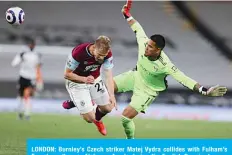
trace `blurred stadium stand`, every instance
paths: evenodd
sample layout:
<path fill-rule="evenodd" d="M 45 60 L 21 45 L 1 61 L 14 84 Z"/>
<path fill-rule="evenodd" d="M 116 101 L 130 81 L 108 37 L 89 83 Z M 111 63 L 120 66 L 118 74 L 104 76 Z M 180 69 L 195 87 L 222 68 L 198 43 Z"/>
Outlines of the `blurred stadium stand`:
<path fill-rule="evenodd" d="M 0 90 L 0 97 L 16 97 L 16 83 L 18 70 L 11 67 L 10 63 L 15 54 L 18 52 L 25 39 L 29 36 L 36 37 L 37 41 L 37 50 L 43 54 L 43 72 L 45 83 L 45 90 L 36 97 L 45 98 L 60 98 L 65 99 L 69 98 L 65 89 L 63 75 L 65 61 L 73 46 L 82 42 L 94 40 L 97 36 L 102 34 L 107 35 L 112 38 L 112 46 L 115 66 L 114 73 L 116 75 L 135 67 L 137 56 L 137 47 L 134 34 L 125 21 L 120 12 L 123 2 L 28 2 L 19 2 L 16 1 L 11 3 L 7 2 L 0 2 L 0 9 L 4 10 L 13 5 L 17 5 L 23 8 L 26 14 L 25 22 L 20 28 L 16 29 L 9 26 L 5 20 L 4 14 L 0 14 L 0 61 L 1 65 L 0 86 L 5 89 Z M 203 85 L 210 86 L 217 84 L 224 85 L 231 89 L 232 87 L 232 69 L 231 60 L 227 59 L 214 45 L 204 38 L 193 28 L 187 28 L 182 25 L 187 22 L 181 16 L 176 9 L 174 12 L 166 10 L 166 2 L 147 2 L 135 2 L 133 7 L 132 14 L 141 24 L 148 35 L 155 33 L 160 33 L 167 37 L 168 45 L 165 49 L 165 51 L 172 61 L 185 73 Z M 191 7 L 199 18 L 212 30 L 218 34 L 223 38 L 226 44 L 231 48 L 230 44 L 232 35 L 230 29 L 232 25 L 231 21 L 229 17 L 232 13 L 231 7 L 232 3 L 228 2 L 187 2 L 187 5 Z M 230 107 L 232 104 L 231 98 L 232 94 L 230 91 L 224 99 L 219 99 L 203 97 L 185 88 L 168 76 L 169 89 L 161 95 L 156 101 L 162 103 L 195 105 L 196 104 L 205 104 L 209 105 Z M 118 94 L 118 101 L 127 102 L 130 100 L 130 94 Z M 146 7 L 146 11 L 142 10 Z"/>

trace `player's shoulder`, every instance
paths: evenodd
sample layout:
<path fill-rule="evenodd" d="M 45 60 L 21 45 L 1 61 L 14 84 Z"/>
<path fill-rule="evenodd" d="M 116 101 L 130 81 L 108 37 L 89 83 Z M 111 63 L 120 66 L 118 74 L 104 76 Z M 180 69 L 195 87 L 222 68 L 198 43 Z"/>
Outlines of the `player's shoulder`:
<path fill-rule="evenodd" d="M 112 51 L 111 49 L 108 53 L 108 56 L 107 54 L 106 59 L 113 57 Z"/>
<path fill-rule="evenodd" d="M 163 51 L 161 51 L 161 55 L 160 55 L 163 59 L 168 60 L 170 60 L 166 53 Z"/>
<path fill-rule="evenodd" d="M 20 50 L 18 54 L 21 56 L 19 57 L 23 57 L 28 51 L 29 53 L 29 50 L 27 46 L 23 46 L 19 48 L 21 49 Z"/>
<path fill-rule="evenodd" d="M 158 60 L 165 66 L 168 66 L 171 62 L 169 58 L 164 51 L 161 51 L 161 52 L 160 56 Z"/>
<path fill-rule="evenodd" d="M 83 43 L 78 45 L 73 48 L 73 52 L 82 52 L 87 50 L 88 46 L 89 46 L 93 43 Z"/>

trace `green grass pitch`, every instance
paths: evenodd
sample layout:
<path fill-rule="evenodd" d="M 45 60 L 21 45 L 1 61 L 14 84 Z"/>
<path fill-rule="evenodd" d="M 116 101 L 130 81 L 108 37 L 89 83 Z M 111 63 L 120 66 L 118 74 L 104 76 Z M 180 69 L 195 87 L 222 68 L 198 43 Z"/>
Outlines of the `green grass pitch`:
<path fill-rule="evenodd" d="M 0 155 L 26 155 L 26 139 L 29 138 L 97 138 L 101 139 L 108 138 L 125 138 L 123 133 L 123 129 L 119 118 L 106 117 L 104 121 L 108 131 L 108 136 L 101 136 L 98 132 L 93 124 L 89 124 L 84 122 L 78 115 L 48 115 L 40 114 L 33 115 L 30 121 L 25 121 L 17 120 L 16 113 L 0 113 Z M 232 123 L 222 123 L 198 121 L 177 121 L 163 120 L 135 119 L 136 131 L 136 138 L 232 138 Z"/>

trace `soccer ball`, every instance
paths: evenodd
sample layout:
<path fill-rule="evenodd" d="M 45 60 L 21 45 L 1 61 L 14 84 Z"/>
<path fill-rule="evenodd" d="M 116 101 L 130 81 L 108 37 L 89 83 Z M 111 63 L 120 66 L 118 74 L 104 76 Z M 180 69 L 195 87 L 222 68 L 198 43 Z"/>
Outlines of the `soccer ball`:
<path fill-rule="evenodd" d="M 25 13 L 24 13 L 23 9 L 22 9 L 19 7 L 13 7 L 9 8 L 6 12 L 6 19 L 8 23 L 12 25 L 17 26 L 21 25 L 24 21 L 25 17 Z"/>

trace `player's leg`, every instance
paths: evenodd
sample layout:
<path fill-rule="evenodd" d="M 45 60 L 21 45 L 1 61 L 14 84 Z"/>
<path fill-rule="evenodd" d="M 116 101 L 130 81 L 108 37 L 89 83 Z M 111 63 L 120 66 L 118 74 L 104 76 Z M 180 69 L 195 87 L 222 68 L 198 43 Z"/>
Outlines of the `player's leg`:
<path fill-rule="evenodd" d="M 130 104 L 125 108 L 122 114 L 122 119 L 121 119 L 123 127 L 124 127 L 124 131 L 128 139 L 133 139 L 135 135 L 135 126 L 133 120 L 140 112 L 145 113 L 145 111 L 150 104 L 152 103 L 155 98 L 155 96 L 148 95 L 148 94 L 142 91 L 134 90 L 133 96 L 132 96 Z"/>
<path fill-rule="evenodd" d="M 133 118 L 137 116 L 138 113 L 132 106 L 128 105 L 124 110 L 122 114 L 122 116 L 121 121 L 124 128 L 125 136 L 126 134 L 127 139 L 134 139 L 135 131 L 135 125 L 133 119 Z"/>
<path fill-rule="evenodd" d="M 18 117 L 19 119 L 23 119 L 24 113 L 24 108 L 23 97 L 24 87 L 22 82 L 22 78 L 20 77 L 18 81 L 17 87 L 18 91 L 18 95 L 17 100 L 19 101 L 18 104 L 19 102 L 18 107 Z"/>
<path fill-rule="evenodd" d="M 115 93 L 120 92 L 125 92 L 133 90 L 134 80 L 134 71 L 130 71 L 126 72 L 114 77 L 114 89 Z M 75 107 L 75 105 L 72 100 L 67 100 L 63 102 L 62 105 L 64 109 L 71 109 Z"/>
<path fill-rule="evenodd" d="M 122 119 L 121 119 L 123 127 L 124 127 L 124 131 L 126 135 L 127 139 L 133 139 L 135 136 L 135 125 L 133 121 L 133 120 L 140 112 L 145 113 L 145 111 L 149 105 L 153 102 L 155 98 L 158 94 L 156 92 L 152 93 L 152 95 L 146 92 L 146 89 L 145 89 L 143 84 L 136 78 L 135 79 L 135 83 L 133 93 L 130 104 L 125 108 L 122 114 Z"/>
<path fill-rule="evenodd" d="M 69 94 L 71 99 L 75 105 L 75 107 L 77 107 L 84 120 L 89 123 L 93 123 L 95 120 L 94 108 L 91 101 L 91 98 L 89 90 L 89 86 L 85 84 L 80 84 L 72 82 L 67 80 L 66 83 L 66 88 Z"/>
<path fill-rule="evenodd" d="M 72 100 L 66 100 L 62 103 L 62 107 L 65 109 L 71 109 L 75 107 L 76 107 Z"/>
<path fill-rule="evenodd" d="M 96 82 L 93 88 L 93 94 L 94 96 L 92 98 L 94 102 L 98 105 L 98 108 L 96 110 L 96 119 L 99 120 L 103 117 L 108 113 L 111 112 L 114 107 L 114 105 L 109 104 L 109 95 L 107 91 L 106 87 L 102 80 L 96 80 Z M 115 93 L 118 92 L 124 92 L 128 91 L 133 90 L 134 80 L 134 73 L 133 71 L 129 71 L 119 75 L 114 78 L 114 88 Z"/>
<path fill-rule="evenodd" d="M 100 77 L 96 79 L 94 84 L 90 89 L 91 96 L 93 103 L 97 105 L 95 113 L 95 117 L 97 122 L 96 123 L 97 127 L 98 125 L 98 130 L 102 133 L 106 134 L 107 132 L 105 127 L 102 121 L 101 121 L 104 116 L 111 112 L 114 107 L 114 106 L 110 104 L 109 99 L 109 95 L 106 87 L 101 77 Z"/>
<path fill-rule="evenodd" d="M 140 112 L 145 113 L 146 108 L 153 102 L 154 98 L 154 96 L 151 96 L 143 92 L 134 92 L 134 93 L 131 100 L 130 104 L 125 108 L 122 114 L 122 118 L 121 119 L 123 127 L 124 127 L 124 131 L 126 135 L 127 139 L 134 139 L 135 135 L 135 125 L 133 120 Z"/>
<path fill-rule="evenodd" d="M 119 75 L 114 78 L 114 86 L 115 92 L 124 92 L 131 91 L 134 89 L 135 79 L 135 71 L 129 71 L 124 73 L 123 73 Z M 138 113 L 132 106 L 128 105 L 124 110 L 122 114 L 122 119 L 121 117 L 122 124 L 124 128 L 124 131 L 128 139 L 130 139 L 134 138 L 135 125 L 134 124 L 133 119 Z"/>
<path fill-rule="evenodd" d="M 24 113 L 24 107 L 22 99 L 23 95 L 19 95 L 18 97 L 17 95 L 18 108 L 17 106 L 18 117 L 19 119 L 23 119 Z"/>
<path fill-rule="evenodd" d="M 30 119 L 31 109 L 31 95 L 33 92 L 33 87 L 31 86 L 29 86 L 25 88 L 23 92 L 23 101 L 25 109 L 25 110 L 24 114 L 26 119 L 28 120 Z"/>
<path fill-rule="evenodd" d="M 29 119 L 30 118 L 31 106 L 30 98 L 32 93 L 33 93 L 33 86 L 31 82 L 31 80 L 23 78 L 24 77 L 20 77 L 19 82 L 19 94 L 21 102 L 19 108 L 19 118 L 22 118 L 24 115 L 26 119 Z"/>
<path fill-rule="evenodd" d="M 104 129 L 104 125 L 102 122 L 96 121 L 95 117 L 94 106 L 92 103 L 91 97 L 90 94 L 89 85 L 83 84 L 79 84 L 68 81 L 66 83 L 66 87 L 70 95 L 70 97 L 73 102 L 80 112 L 80 113 L 83 117 L 84 120 L 89 123 L 94 123 L 97 127 L 99 131 L 102 135 L 106 135 L 106 132 L 103 130 L 99 130 L 99 128 Z"/>
<path fill-rule="evenodd" d="M 134 75 L 135 71 L 127 71 L 129 72 L 125 72 L 114 77 L 114 89 L 115 93 L 120 92 L 120 93 L 130 91 L 132 91 L 134 87 Z"/>
<path fill-rule="evenodd" d="M 26 119 L 30 119 L 31 111 L 32 108 L 31 99 L 33 97 L 36 90 L 35 83 L 36 82 L 28 79 L 25 81 L 27 81 L 26 84 L 26 88 L 24 90 L 24 97 L 25 101 L 24 99 L 25 107 L 25 117 Z"/>

